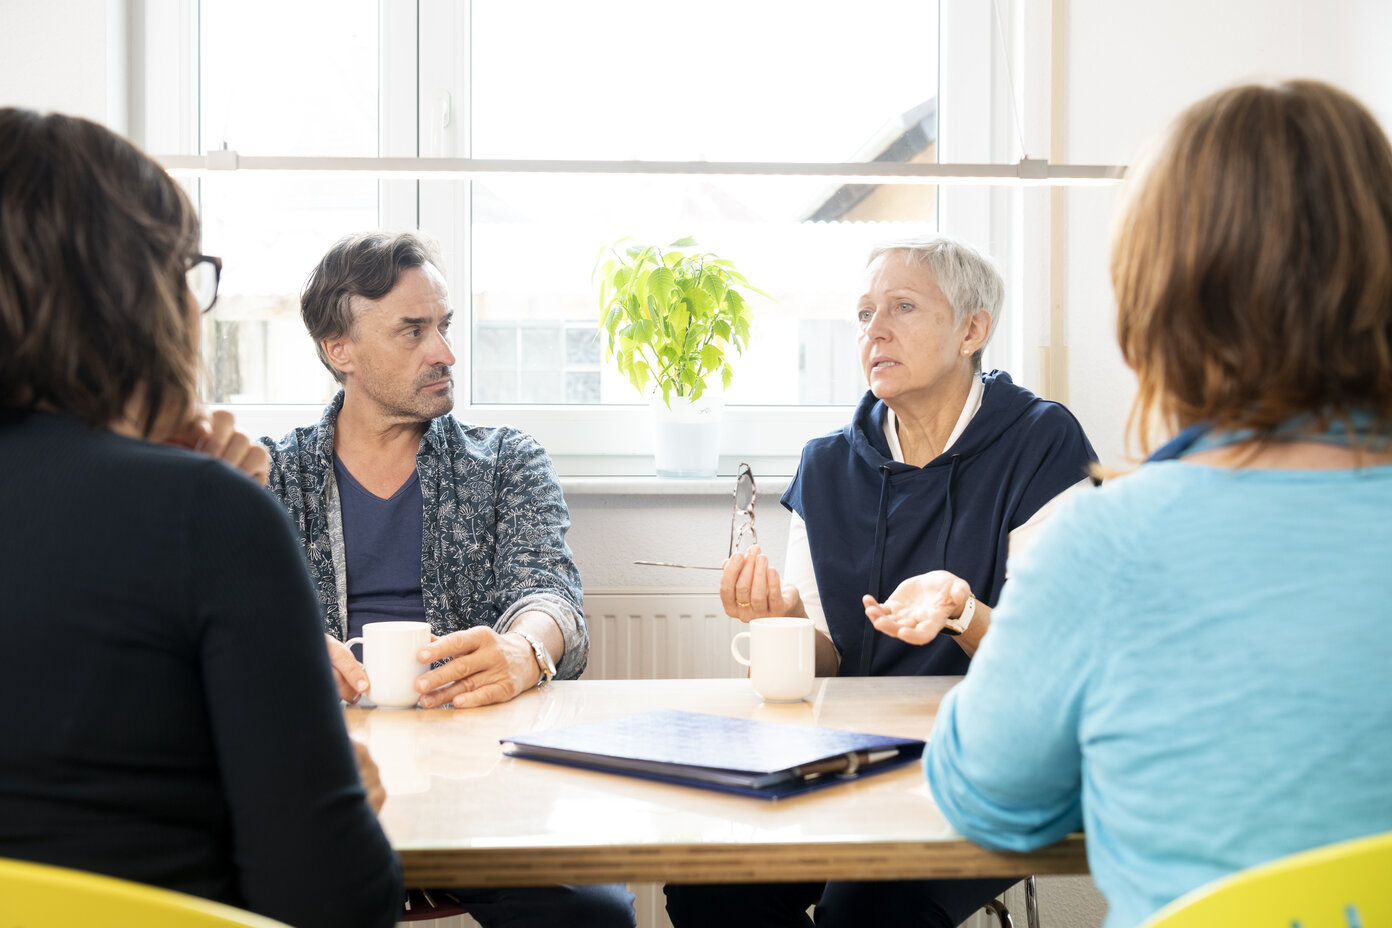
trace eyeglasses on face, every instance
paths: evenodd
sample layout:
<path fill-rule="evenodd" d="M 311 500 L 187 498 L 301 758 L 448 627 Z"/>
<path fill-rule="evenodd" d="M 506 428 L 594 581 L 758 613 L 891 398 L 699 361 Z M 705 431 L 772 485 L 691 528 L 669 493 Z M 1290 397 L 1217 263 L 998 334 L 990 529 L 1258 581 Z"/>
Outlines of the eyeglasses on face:
<path fill-rule="evenodd" d="M 196 254 L 188 258 L 188 267 L 186 273 L 187 284 L 199 306 L 202 313 L 208 313 L 216 302 L 222 267 L 222 258 L 213 256 Z"/>

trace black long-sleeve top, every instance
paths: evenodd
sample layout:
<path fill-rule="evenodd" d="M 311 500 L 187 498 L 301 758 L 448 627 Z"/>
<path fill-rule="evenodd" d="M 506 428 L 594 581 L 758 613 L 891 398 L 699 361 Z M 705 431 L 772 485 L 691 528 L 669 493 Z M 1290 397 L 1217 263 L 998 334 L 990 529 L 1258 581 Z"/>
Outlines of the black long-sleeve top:
<path fill-rule="evenodd" d="M 238 905 L 297 926 L 387 926 L 400 914 L 401 871 L 361 787 L 330 672 L 315 595 L 286 517 L 268 493 L 223 463 L 190 452 L 87 428 L 62 415 L 0 411 L 0 855 L 109 874 Z"/>

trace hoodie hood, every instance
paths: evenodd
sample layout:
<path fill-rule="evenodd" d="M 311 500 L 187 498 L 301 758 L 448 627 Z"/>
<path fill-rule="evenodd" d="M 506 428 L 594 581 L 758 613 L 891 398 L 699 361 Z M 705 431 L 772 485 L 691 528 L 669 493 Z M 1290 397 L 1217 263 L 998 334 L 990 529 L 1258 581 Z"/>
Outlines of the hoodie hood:
<path fill-rule="evenodd" d="M 953 456 L 971 457 L 986 451 L 1006 433 L 1033 405 L 1046 402 L 1029 391 L 1014 384 L 1009 374 L 1003 371 L 994 370 L 980 375 L 983 385 L 981 405 L 955 443 L 923 468 L 950 467 Z M 887 465 L 894 474 L 920 470 L 916 467 L 893 460 L 884 431 L 887 405 L 868 390 L 858 405 L 851 421 L 842 431 L 855 454 L 875 470 Z"/>

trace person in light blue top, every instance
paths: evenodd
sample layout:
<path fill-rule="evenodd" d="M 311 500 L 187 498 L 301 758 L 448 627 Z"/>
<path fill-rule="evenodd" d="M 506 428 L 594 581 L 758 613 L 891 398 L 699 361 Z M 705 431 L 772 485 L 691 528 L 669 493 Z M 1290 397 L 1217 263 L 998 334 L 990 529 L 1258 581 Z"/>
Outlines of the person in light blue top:
<path fill-rule="evenodd" d="M 1136 471 L 1069 499 L 1019 559 L 965 679 L 942 703 L 924 762 L 932 793 L 948 821 L 969 839 L 992 848 L 1026 851 L 1085 830 L 1090 868 L 1109 905 L 1107 928 L 1138 925 L 1169 901 L 1214 879 L 1271 859 L 1328 843 L 1392 829 L 1392 266 L 1392 147 L 1368 111 L 1352 97 L 1326 84 L 1300 81 L 1229 89 L 1193 105 L 1131 180 L 1111 257 L 1121 348 L 1140 385 L 1131 422 L 1142 442 L 1165 427 L 1177 436 Z M 963 605 L 953 578 L 924 574 L 866 612 L 878 630 L 909 641 L 929 640 Z"/>

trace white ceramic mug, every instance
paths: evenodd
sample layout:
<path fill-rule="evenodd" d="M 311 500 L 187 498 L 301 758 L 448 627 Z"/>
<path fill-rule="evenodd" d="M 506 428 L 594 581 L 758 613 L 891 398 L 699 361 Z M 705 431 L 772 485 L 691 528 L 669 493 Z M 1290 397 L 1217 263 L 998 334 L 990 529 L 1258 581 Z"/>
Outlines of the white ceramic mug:
<path fill-rule="evenodd" d="M 796 617 L 765 617 L 749 621 L 749 631 L 739 632 L 731 642 L 731 651 L 735 660 L 749 667 L 753 688 L 766 702 L 794 702 L 803 700 L 812 690 L 814 682 L 815 631 L 812 619 Z M 739 644 L 746 637 L 750 642 L 748 659 L 742 654 Z"/>
<path fill-rule="evenodd" d="M 428 622 L 388 621 L 364 624 L 362 636 L 348 640 L 347 645 L 361 644 L 363 648 L 363 665 L 368 675 L 370 687 L 366 695 L 379 708 L 407 708 L 416 706 L 420 696 L 415 687 L 416 679 L 429 669 L 429 665 L 420 663 L 417 657 L 419 651 L 429 645 L 431 631 Z"/>

